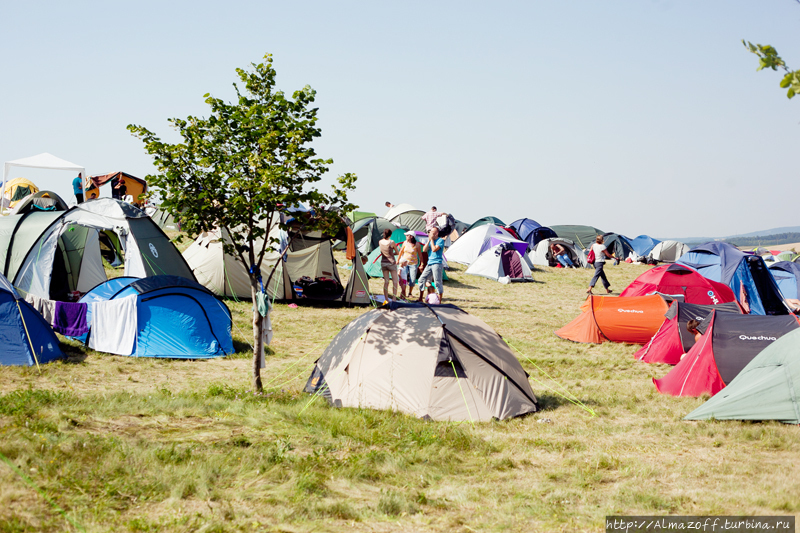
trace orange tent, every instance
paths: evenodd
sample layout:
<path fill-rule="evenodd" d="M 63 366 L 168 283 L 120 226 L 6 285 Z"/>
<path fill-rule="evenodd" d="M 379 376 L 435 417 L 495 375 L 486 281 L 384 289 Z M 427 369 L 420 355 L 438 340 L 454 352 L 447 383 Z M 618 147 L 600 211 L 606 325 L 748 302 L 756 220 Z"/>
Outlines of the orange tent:
<path fill-rule="evenodd" d="M 603 296 L 590 295 L 581 306 L 582 314 L 565 326 L 555 332 L 558 337 L 577 342 L 600 344 L 607 341 L 644 344 L 650 340 L 664 321 L 664 316 L 668 309 L 668 303 L 659 295 L 654 295 L 631 297 Z"/>

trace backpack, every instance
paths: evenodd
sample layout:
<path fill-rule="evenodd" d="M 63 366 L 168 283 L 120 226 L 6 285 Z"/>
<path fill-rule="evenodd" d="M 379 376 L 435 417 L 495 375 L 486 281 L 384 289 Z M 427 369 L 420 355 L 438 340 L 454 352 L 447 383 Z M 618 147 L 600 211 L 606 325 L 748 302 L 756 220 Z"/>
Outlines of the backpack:
<path fill-rule="evenodd" d="M 587 256 L 587 263 L 592 264 L 594 263 L 596 258 L 595 255 L 594 249 L 592 247 L 589 252 Z"/>

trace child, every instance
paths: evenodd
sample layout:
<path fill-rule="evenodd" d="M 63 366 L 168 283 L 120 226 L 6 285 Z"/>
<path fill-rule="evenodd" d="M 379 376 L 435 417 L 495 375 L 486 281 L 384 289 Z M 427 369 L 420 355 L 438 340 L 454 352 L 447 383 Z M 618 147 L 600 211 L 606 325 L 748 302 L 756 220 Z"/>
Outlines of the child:
<path fill-rule="evenodd" d="M 425 299 L 425 303 L 429 305 L 440 305 L 440 299 L 438 294 L 434 288 L 431 283 L 426 283 L 427 291 L 427 295 Z"/>

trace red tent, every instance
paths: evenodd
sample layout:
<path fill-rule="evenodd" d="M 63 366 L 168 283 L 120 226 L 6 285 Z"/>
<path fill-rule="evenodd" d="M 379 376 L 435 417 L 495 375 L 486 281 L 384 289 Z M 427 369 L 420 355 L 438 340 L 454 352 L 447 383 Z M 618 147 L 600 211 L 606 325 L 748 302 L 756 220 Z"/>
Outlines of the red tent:
<path fill-rule="evenodd" d="M 642 296 L 656 292 L 675 296 L 682 295 L 686 303 L 706 305 L 712 305 L 736 301 L 734 293 L 727 285 L 707 279 L 696 271 L 684 265 L 678 264 L 670 264 L 653 268 L 639 276 L 622 292 L 619 296 Z"/>
<path fill-rule="evenodd" d="M 715 395 L 735 378 L 743 368 L 765 348 L 780 337 L 800 327 L 798 320 L 794 315 L 771 316 L 755 315 L 742 315 L 731 313 L 720 313 L 716 310 L 697 328 L 703 335 L 699 340 L 670 372 L 662 378 L 652 380 L 659 392 L 676 396 L 699 396 L 703 394 Z"/>
<path fill-rule="evenodd" d="M 649 363 L 661 363 L 673 365 L 678 364 L 682 356 L 687 353 L 695 343 L 694 335 L 688 332 L 687 325 L 690 320 L 704 321 L 714 310 L 741 314 L 742 310 L 737 302 L 733 302 L 711 306 L 685 303 L 675 300 L 671 305 L 668 311 L 665 315 L 666 319 L 649 342 L 634 354 L 634 359 Z"/>

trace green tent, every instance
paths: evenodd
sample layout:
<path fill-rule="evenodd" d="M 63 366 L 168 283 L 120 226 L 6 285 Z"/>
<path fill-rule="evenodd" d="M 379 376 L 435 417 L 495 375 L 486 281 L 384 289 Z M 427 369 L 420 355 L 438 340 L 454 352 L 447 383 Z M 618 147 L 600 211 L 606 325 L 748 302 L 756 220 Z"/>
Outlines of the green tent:
<path fill-rule="evenodd" d="M 486 224 L 492 224 L 501 227 L 505 227 L 506 225 L 503 221 L 496 217 L 492 216 L 488 216 L 481 218 L 476 221 L 466 229 L 465 233 L 473 229 Z"/>
<path fill-rule="evenodd" d="M 709 400 L 684 418 L 687 420 L 775 420 L 792 424 L 800 424 L 800 329 L 785 335 L 771 344 L 755 357 L 728 385 Z"/>
<path fill-rule="evenodd" d="M 347 215 L 351 222 L 355 223 L 362 219 L 371 217 L 374 218 L 378 216 L 374 213 L 369 212 L 353 210 L 348 212 Z"/>
<path fill-rule="evenodd" d="M 570 239 L 582 249 L 588 249 L 591 245 L 595 243 L 596 237 L 604 235 L 603 231 L 594 227 L 578 225 L 556 225 L 550 227 L 556 234 L 560 238 Z"/>

